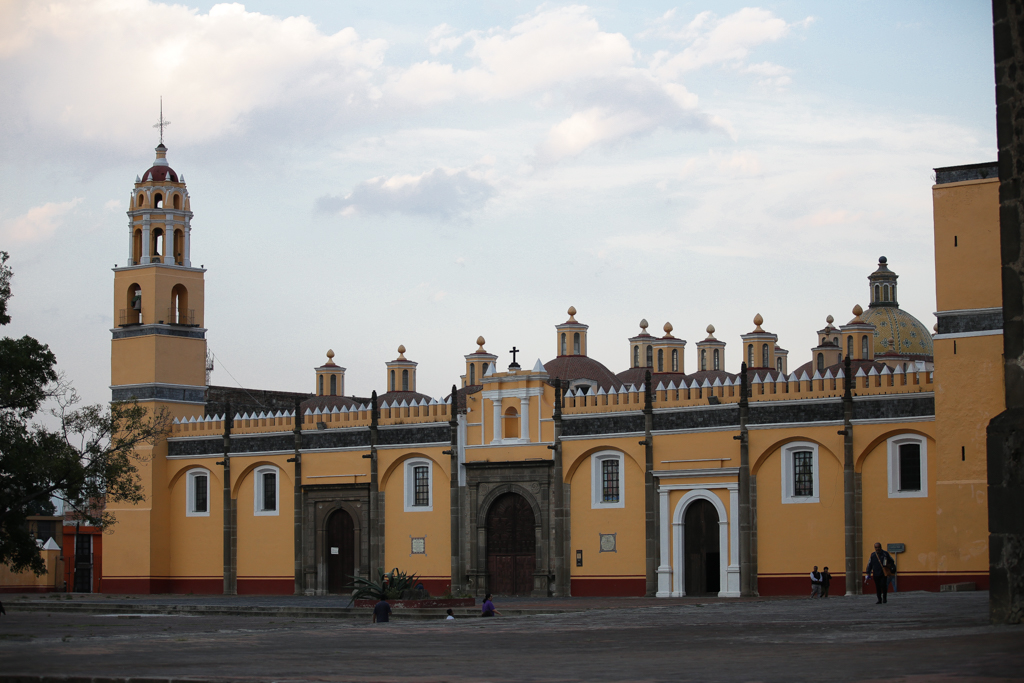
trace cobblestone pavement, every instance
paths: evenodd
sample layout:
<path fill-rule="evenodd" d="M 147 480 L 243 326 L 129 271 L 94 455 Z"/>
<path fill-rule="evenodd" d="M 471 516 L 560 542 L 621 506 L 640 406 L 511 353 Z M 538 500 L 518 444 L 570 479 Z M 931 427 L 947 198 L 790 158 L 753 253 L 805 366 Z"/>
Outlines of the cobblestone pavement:
<path fill-rule="evenodd" d="M 1024 681 L 1024 627 L 994 627 L 987 624 L 987 592 L 950 594 L 904 593 L 892 596 L 888 605 L 875 605 L 873 596 L 819 600 L 694 601 L 669 603 L 609 599 L 586 601 L 588 605 L 612 607 L 560 614 L 487 619 L 469 618 L 453 622 L 396 620 L 382 626 L 362 621 L 225 616 L 142 616 L 9 611 L 0 621 L 0 680 L 4 674 L 61 674 L 83 676 L 193 677 L 197 680 L 413 682 L 438 681 L 865 681 Z"/>

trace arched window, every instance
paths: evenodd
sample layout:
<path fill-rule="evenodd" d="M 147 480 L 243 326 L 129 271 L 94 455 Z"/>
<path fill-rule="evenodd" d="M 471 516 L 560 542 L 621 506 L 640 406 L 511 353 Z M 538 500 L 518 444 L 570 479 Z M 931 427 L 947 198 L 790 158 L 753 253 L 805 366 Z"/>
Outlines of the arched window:
<path fill-rule="evenodd" d="M 395 379 L 395 371 L 391 369 L 390 374 L 390 391 L 395 391 L 396 384 Z"/>
<path fill-rule="evenodd" d="M 869 359 L 869 346 L 868 335 L 862 336 L 861 351 L 861 359 Z"/>
<path fill-rule="evenodd" d="M 519 414 L 515 407 L 511 406 L 504 412 L 503 429 L 503 438 L 510 439 L 519 438 L 520 434 L 519 421 Z"/>
<path fill-rule="evenodd" d="M 132 263 L 129 265 L 137 265 L 141 263 L 143 251 L 142 244 L 142 232 L 140 229 L 136 229 L 133 234 L 132 251 Z"/>
<path fill-rule="evenodd" d="M 783 370 L 783 361 L 781 357 L 777 357 L 776 362 L 776 367 L 777 371 L 781 373 Z"/>
<path fill-rule="evenodd" d="M 137 208 L 141 208 L 145 206 L 145 197 L 144 193 L 139 193 L 136 204 Z"/>
<path fill-rule="evenodd" d="M 639 352 L 639 345 L 634 346 L 633 355 L 633 367 L 640 367 Z"/>
<path fill-rule="evenodd" d="M 481 368 L 481 376 L 485 376 L 487 372 L 489 367 L 489 363 L 487 362 L 483 362 Z"/>
<path fill-rule="evenodd" d="M 173 196 L 173 208 L 177 210 L 181 208 L 181 198 L 180 194 L 176 193 Z"/>
<path fill-rule="evenodd" d="M 720 353 L 718 348 L 713 351 L 713 369 L 717 371 L 720 370 Z"/>
<path fill-rule="evenodd" d="M 173 262 L 178 265 L 184 265 L 184 233 L 180 230 L 175 230 L 173 234 Z"/>
<path fill-rule="evenodd" d="M 409 391 L 409 372 L 407 369 L 403 369 L 402 374 L 402 391 Z"/>
<path fill-rule="evenodd" d="M 659 349 L 657 353 L 657 364 L 658 372 L 664 372 L 664 349 Z"/>
<path fill-rule="evenodd" d="M 561 336 L 560 355 L 567 355 L 567 345 L 566 334 L 562 332 Z"/>
<path fill-rule="evenodd" d="M 142 292 L 141 287 L 137 284 L 131 284 L 127 291 L 127 307 L 125 313 L 122 317 L 121 324 L 138 324 L 142 322 Z"/>
<path fill-rule="evenodd" d="M 700 371 L 707 371 L 707 360 L 706 349 L 702 349 L 700 352 Z"/>
<path fill-rule="evenodd" d="M 768 344 L 762 344 L 762 367 L 770 367 L 769 360 L 769 348 Z"/>
<path fill-rule="evenodd" d="M 330 375 L 330 395 L 333 396 L 337 395 L 337 375 Z"/>
<path fill-rule="evenodd" d="M 187 474 L 187 484 L 186 488 L 187 498 L 186 516 L 209 516 L 209 470 L 197 468 L 190 470 Z"/>
<path fill-rule="evenodd" d="M 581 351 L 580 340 L 580 335 L 578 332 L 574 334 L 574 354 L 580 355 Z"/>
<path fill-rule="evenodd" d="M 883 285 L 882 291 L 883 295 L 883 300 L 887 303 L 890 299 L 890 294 L 889 287 L 886 283 L 886 285 Z"/>
<path fill-rule="evenodd" d="M 653 366 L 653 346 L 648 345 L 646 349 L 646 366 L 650 368 L 654 367 Z"/>
<path fill-rule="evenodd" d="M 172 301 L 172 307 L 168 312 L 168 322 L 172 324 L 189 325 L 193 324 L 192 315 L 188 307 L 188 294 L 186 288 L 181 284 L 177 284 L 172 289 L 171 295 Z"/>
<path fill-rule="evenodd" d="M 151 260 L 154 262 L 162 262 L 159 258 L 164 252 L 165 247 L 164 242 L 164 231 L 160 228 L 155 228 L 151 233 Z"/>
<path fill-rule="evenodd" d="M 818 371 L 824 371 L 824 357 L 822 353 L 817 353 L 817 367 Z"/>
<path fill-rule="evenodd" d="M 847 341 L 847 356 L 853 358 L 853 344 L 854 340 L 852 335 L 849 335 Z"/>
<path fill-rule="evenodd" d="M 897 301 L 896 292 L 896 284 L 893 284 L 892 287 L 891 292 L 892 302 L 896 302 Z"/>
<path fill-rule="evenodd" d="M 469 385 L 475 385 L 475 364 L 470 364 L 469 369 Z"/>
<path fill-rule="evenodd" d="M 163 208 L 163 201 L 162 194 L 156 193 L 154 196 L 154 208 Z"/>
<path fill-rule="evenodd" d="M 679 369 L 678 358 L 678 350 L 672 350 L 672 371 L 677 373 Z"/>
<path fill-rule="evenodd" d="M 273 466 L 258 467 L 254 472 L 254 514 L 258 516 L 273 515 L 278 515 L 278 468 Z"/>
<path fill-rule="evenodd" d="M 834 337 L 832 341 L 833 343 L 834 344 L 838 346 L 839 343 L 838 338 L 839 337 Z"/>
<path fill-rule="evenodd" d="M 754 354 L 754 348 L 753 344 L 748 344 L 747 363 L 748 368 L 753 366 Z"/>
<path fill-rule="evenodd" d="M 319 379 L 319 383 L 318 394 L 322 396 L 324 393 L 324 376 L 320 375 Z"/>
<path fill-rule="evenodd" d="M 880 286 L 876 284 L 874 287 L 873 299 L 874 303 L 880 301 Z"/>

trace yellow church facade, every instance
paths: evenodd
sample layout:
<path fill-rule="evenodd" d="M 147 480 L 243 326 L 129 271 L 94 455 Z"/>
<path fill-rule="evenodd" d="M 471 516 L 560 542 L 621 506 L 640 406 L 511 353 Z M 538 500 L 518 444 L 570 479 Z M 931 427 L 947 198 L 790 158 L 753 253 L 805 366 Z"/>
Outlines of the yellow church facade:
<path fill-rule="evenodd" d="M 153 166 L 135 182 L 129 214 L 128 264 L 115 268 L 111 366 L 113 399 L 135 399 L 174 418 L 167 437 L 140 451 L 146 500 L 138 505 L 109 504 L 118 522 L 104 544 L 103 592 L 346 594 L 354 577 L 394 568 L 417 574 L 431 594 L 724 596 L 806 593 L 813 565 L 830 567 L 834 592 L 860 593 L 863 569 L 874 541 L 898 550 L 899 588 L 935 590 L 947 583 L 988 584 L 985 426 L 1003 407 L 997 179 L 993 163 L 938 170 L 933 192 L 938 312 L 935 333 L 898 307 L 898 277 L 884 257 L 868 276 L 868 291 L 848 293 L 850 321 L 836 326 L 829 315 L 806 362 L 796 368 L 760 314 L 735 347 L 708 331 L 690 357 L 669 323 L 661 336 L 641 330 L 623 342 L 629 365 L 617 374 L 587 354 L 589 329 L 570 307 L 567 320 L 555 325 L 551 361 L 501 366 L 482 336 L 467 346 L 464 376 L 440 399 L 417 391 L 417 366 L 402 345 L 385 366 L 381 391 L 361 397 L 345 393 L 345 372 L 332 353 L 312 372 L 310 394 L 207 386 L 203 270 L 191 265 L 191 201 L 183 179 L 170 168 L 162 143 Z"/>

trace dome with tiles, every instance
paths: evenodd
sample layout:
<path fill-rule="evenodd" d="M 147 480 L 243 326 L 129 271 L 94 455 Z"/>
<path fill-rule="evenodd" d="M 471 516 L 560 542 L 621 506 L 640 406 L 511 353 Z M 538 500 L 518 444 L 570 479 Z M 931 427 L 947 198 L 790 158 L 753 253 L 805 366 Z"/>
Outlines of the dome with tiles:
<path fill-rule="evenodd" d="M 925 325 L 912 315 L 899 308 L 897 297 L 897 283 L 898 275 L 888 269 L 886 257 L 881 256 L 877 270 L 869 276 L 871 302 L 867 311 L 862 314 L 863 320 L 875 326 L 874 339 L 874 355 L 886 354 L 904 356 L 923 360 L 926 356 L 930 360 L 933 355 L 933 343 L 932 336 Z"/>

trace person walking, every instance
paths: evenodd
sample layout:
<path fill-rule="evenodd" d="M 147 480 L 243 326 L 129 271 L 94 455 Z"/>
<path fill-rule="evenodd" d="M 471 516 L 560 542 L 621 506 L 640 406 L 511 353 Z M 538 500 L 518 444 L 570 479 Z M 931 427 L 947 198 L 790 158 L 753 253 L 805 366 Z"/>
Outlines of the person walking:
<path fill-rule="evenodd" d="M 388 623 L 392 609 L 389 603 L 382 597 L 381 597 L 374 607 L 373 612 L 372 623 Z"/>
<path fill-rule="evenodd" d="M 865 571 L 865 584 L 869 577 L 873 579 L 876 588 L 877 604 L 887 603 L 888 583 L 888 577 L 894 573 L 895 563 L 891 555 L 886 551 L 882 550 L 880 543 L 876 542 L 867 567 Z"/>
<path fill-rule="evenodd" d="M 824 566 L 821 575 L 821 597 L 825 598 L 829 597 L 829 590 L 831 579 L 831 575 L 827 566 Z"/>
<path fill-rule="evenodd" d="M 489 593 L 485 595 L 485 599 L 482 605 L 482 612 L 481 616 L 486 617 L 492 617 L 496 615 L 501 615 L 501 613 L 495 609 L 494 604 L 491 599 L 492 595 Z"/>
<path fill-rule="evenodd" d="M 812 599 L 821 597 L 821 591 L 822 585 L 821 578 L 821 574 L 818 570 L 818 567 L 815 565 L 812 572 L 810 573 L 811 585 L 811 593 L 810 598 Z"/>

